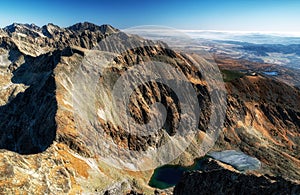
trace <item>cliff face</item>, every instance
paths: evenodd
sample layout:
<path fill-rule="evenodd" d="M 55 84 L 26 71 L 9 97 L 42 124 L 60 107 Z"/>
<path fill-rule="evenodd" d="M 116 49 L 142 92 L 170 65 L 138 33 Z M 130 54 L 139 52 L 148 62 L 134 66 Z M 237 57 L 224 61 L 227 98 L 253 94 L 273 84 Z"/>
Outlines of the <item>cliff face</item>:
<path fill-rule="evenodd" d="M 207 167 L 205 171 L 197 171 L 185 173 L 181 180 L 174 189 L 174 194 L 182 195 L 187 194 L 193 195 L 200 194 L 256 194 L 260 193 L 265 194 L 300 194 L 300 184 L 295 183 L 287 181 L 280 177 L 275 177 L 241 173 L 229 166 L 213 160 L 209 160 Z"/>
<path fill-rule="evenodd" d="M 34 58 L 25 55 L 16 50 L 8 52 L 13 62 L 8 67 L 7 71 L 3 71 L 4 77 L 4 87 L 2 84 L 3 96 L 3 106 L 0 107 L 0 116 L 1 122 L 0 126 L 1 132 L 1 148 L 17 152 L 21 154 L 29 154 L 41 152 L 43 151 L 51 145 L 56 135 L 56 126 L 55 117 L 57 108 L 57 104 L 55 96 L 55 92 L 56 86 L 53 73 L 54 68 L 58 58 L 57 53 L 52 55 L 47 54 Z M 7 80 L 11 76 L 11 81 Z"/>
<path fill-rule="evenodd" d="M 108 25 L 99 26 L 88 23 L 80 23 L 65 29 L 51 24 L 41 27 L 30 25 L 14 24 L 0 31 L 0 122 L 0 156 L 2 160 L 0 164 L 0 171 L 3 176 L 0 180 L 1 193 L 15 193 L 25 191 L 29 193 L 69 193 L 113 191 L 117 194 L 128 192 L 132 189 L 149 193 L 154 192 L 147 184 L 151 176 L 152 171 L 137 172 L 114 168 L 133 161 L 133 169 L 145 169 L 146 164 L 152 169 L 161 162 L 160 156 L 155 159 L 150 158 L 151 151 L 156 151 L 170 140 L 183 154 L 177 158 L 176 162 L 188 163 L 199 155 L 197 144 L 201 143 L 210 119 L 212 104 L 208 84 L 199 70 L 194 64 L 192 56 L 185 55 L 171 50 L 164 43 L 148 41 L 134 35 L 128 35 Z M 214 150 L 239 149 L 248 154 L 257 157 L 263 164 L 262 173 L 276 174 L 293 179 L 299 179 L 299 130 L 300 118 L 299 91 L 287 85 L 259 76 L 245 76 L 225 84 L 228 92 L 225 127 L 218 140 Z M 169 64 L 175 70 L 179 70 L 191 85 L 201 110 L 196 117 L 192 108 L 182 115 L 187 108 L 193 107 L 193 99 L 183 95 L 188 101 L 181 103 L 179 97 L 172 88 L 162 82 L 151 79 L 146 82 L 138 74 L 146 74 L 146 70 L 139 69 L 138 73 L 127 71 L 137 64 L 146 64 L 150 66 L 152 61 Z M 156 101 L 165 106 L 166 120 L 165 124 L 152 124 L 163 127 L 154 132 L 150 125 L 146 133 L 139 132 L 138 126 L 131 126 L 131 131 L 123 126 L 128 112 L 137 124 L 147 124 L 156 113 L 152 106 Z M 144 84 L 136 86 L 128 101 L 128 110 L 122 110 L 121 106 L 112 104 L 113 88 L 119 78 L 125 75 L 129 83 L 124 82 L 119 85 L 124 87 L 133 85 L 130 81 L 140 81 Z M 189 130 L 196 122 L 196 139 L 185 144 L 184 134 L 176 129 L 181 121 L 192 120 L 184 127 Z M 184 86 L 182 81 L 174 78 L 176 71 L 171 71 L 158 67 L 160 74 L 174 86 Z M 158 154 L 166 158 L 177 157 L 178 150 L 165 150 Z M 144 154 L 144 167 L 139 167 L 137 155 Z M 200 59 L 203 66 L 210 66 L 205 61 Z M 183 94 L 189 95 L 189 91 L 184 88 Z M 182 151 L 188 146 L 187 152 Z M 120 55 L 111 55 L 112 52 Z"/>

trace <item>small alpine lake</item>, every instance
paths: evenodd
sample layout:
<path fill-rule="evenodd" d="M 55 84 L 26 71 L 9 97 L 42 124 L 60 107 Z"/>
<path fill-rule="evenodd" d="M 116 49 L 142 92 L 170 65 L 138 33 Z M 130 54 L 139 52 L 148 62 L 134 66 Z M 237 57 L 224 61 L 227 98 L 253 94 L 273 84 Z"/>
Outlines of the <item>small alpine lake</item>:
<path fill-rule="evenodd" d="M 190 166 L 172 165 L 165 165 L 158 168 L 154 170 L 154 172 L 148 184 L 152 187 L 160 189 L 164 189 L 172 187 L 176 185 L 180 180 L 184 172 L 189 171 L 197 170 L 201 170 L 201 168 L 204 162 L 204 160 L 208 158 L 209 157 L 204 157 L 194 160 L 194 164 Z"/>
<path fill-rule="evenodd" d="M 230 165 L 236 169 L 242 172 L 249 170 L 255 170 L 261 168 L 261 162 L 257 159 L 253 157 L 247 155 L 242 152 L 233 150 L 224 150 L 226 151 L 212 152 L 208 153 L 205 157 L 195 159 L 193 165 L 189 166 L 173 165 L 166 165 L 156 168 L 149 182 L 149 186 L 160 189 L 166 189 L 175 186 L 180 180 L 184 173 L 184 172 L 198 170 L 202 170 L 205 165 L 207 159 L 210 158 L 217 160 Z"/>

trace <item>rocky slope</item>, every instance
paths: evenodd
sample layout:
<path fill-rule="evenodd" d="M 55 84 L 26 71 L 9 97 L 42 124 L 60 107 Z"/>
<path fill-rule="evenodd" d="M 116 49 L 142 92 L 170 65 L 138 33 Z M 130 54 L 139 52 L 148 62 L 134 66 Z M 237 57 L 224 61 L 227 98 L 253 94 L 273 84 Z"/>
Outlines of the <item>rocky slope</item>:
<path fill-rule="evenodd" d="M 187 173 L 183 176 L 181 180 L 174 189 L 174 194 L 188 194 L 192 195 L 203 194 L 256 194 L 260 193 L 265 194 L 300 194 L 300 184 L 295 183 L 287 181 L 280 177 L 273 177 L 266 175 L 266 176 L 254 174 L 249 174 L 241 173 L 228 165 L 223 164 L 217 161 L 209 159 L 206 166 L 204 171 L 196 171 Z"/>
<path fill-rule="evenodd" d="M 2 160 L 0 164 L 0 185 L 1 193 L 15 194 L 19 192 L 52 194 L 63 193 L 73 194 L 87 192 L 123 194 L 132 190 L 149 194 L 155 190 L 147 185 L 153 171 L 137 171 L 118 169 L 111 165 L 124 165 L 128 162 L 132 162 L 134 169 L 139 169 L 135 154 L 144 154 L 144 164 L 153 169 L 162 159 L 152 159 L 147 156 L 175 137 L 184 141 L 184 136 L 176 129 L 181 120 L 187 120 L 196 114 L 190 111 L 181 116 L 185 108 L 191 107 L 192 99 L 187 98 L 187 102 L 179 103 L 177 94 L 164 84 L 152 80 L 136 87 L 129 99 L 128 111 L 137 124 L 150 122 L 152 114 L 151 105 L 158 101 L 166 108 L 166 123 L 156 132 L 147 134 L 137 133 L 139 129 L 131 128 L 131 133 L 124 127 L 122 121 L 126 121 L 125 111 L 112 104 L 112 89 L 118 78 L 125 75 L 137 81 L 135 74 L 126 74 L 127 70 L 137 64 L 150 64 L 154 61 L 168 64 L 183 73 L 196 92 L 195 97 L 202 110 L 186 128 L 189 129 L 196 120 L 198 128 L 193 132 L 198 135 L 190 146 L 173 163 L 190 164 L 199 154 L 198 145 L 202 141 L 210 119 L 212 100 L 209 94 L 208 84 L 199 70 L 194 64 L 192 57 L 173 51 L 164 43 L 145 40 L 137 36 L 126 34 L 108 25 L 99 26 L 88 23 L 80 23 L 67 28 L 61 28 L 52 24 L 41 27 L 33 25 L 14 24 L 0 30 L 0 122 L 0 156 Z M 299 180 L 300 170 L 299 152 L 300 94 L 298 90 L 285 84 L 264 77 L 260 76 L 244 76 L 226 83 L 228 94 L 225 127 L 213 150 L 236 149 L 259 159 L 264 164 L 259 172 L 282 176 L 289 179 Z M 163 69 L 159 69 L 170 82 L 181 87 L 182 82 L 172 78 L 174 72 L 165 73 Z M 172 152 L 166 150 L 159 155 L 172 159 Z M 183 142 L 174 141 L 173 144 L 184 150 Z M 110 164 L 104 159 L 122 159 Z M 88 80 L 88 75 L 95 76 L 96 80 Z M 208 63 L 200 59 L 202 66 L 208 66 Z M 103 60 L 92 63 L 97 57 Z M 111 149 L 106 152 L 107 144 Z M 122 84 L 129 86 L 131 82 Z M 104 51 L 99 55 L 98 50 Z M 140 73 L 147 72 L 143 69 Z"/>
<path fill-rule="evenodd" d="M 179 108 L 174 94 L 167 86 L 154 82 L 149 82 L 144 86 L 140 86 L 134 93 L 129 106 L 130 112 L 138 123 L 145 123 L 148 119 L 149 105 L 159 98 L 167 109 L 167 121 L 162 130 L 154 134 L 147 135 L 131 134 L 118 125 L 116 121 L 102 119 L 109 118 L 110 110 L 105 110 L 109 106 L 111 100 L 105 98 L 111 96 L 109 88 L 115 78 L 136 63 L 146 63 L 154 60 L 164 62 L 169 61 L 174 66 L 180 69 L 186 70 L 187 59 L 183 56 L 172 51 L 163 44 L 145 40 L 137 36 L 128 35 L 108 25 L 98 26 L 88 23 L 84 23 L 65 28 L 61 28 L 52 24 L 40 28 L 34 25 L 14 24 L 3 29 L 0 36 L 1 58 L 1 106 L 0 110 L 1 126 L 1 137 L 2 175 L 8 175 L 1 179 L 1 193 L 15 193 L 19 192 L 38 193 L 71 193 L 103 191 L 112 189 L 117 194 L 133 189 L 141 190 L 145 192 L 153 190 L 147 184 L 147 179 L 150 178 L 151 171 L 137 172 L 116 169 L 106 164 L 100 156 L 102 151 L 95 142 L 108 139 L 112 144 L 117 146 L 116 151 L 112 150 L 109 154 L 111 156 L 121 148 L 131 151 L 140 152 L 159 147 L 170 137 L 176 134 L 175 127 L 179 120 L 178 112 Z M 94 92 L 82 91 L 80 87 L 88 88 L 91 83 L 87 83 L 83 80 L 76 84 L 83 77 L 77 78 L 76 73 L 84 66 L 84 71 L 91 71 L 89 66 L 82 63 L 93 49 L 99 47 L 105 51 L 121 53 L 113 57 L 109 67 L 105 69 L 97 79 L 104 80 L 101 84 L 102 89 L 94 102 L 87 101 L 87 97 L 92 97 Z M 75 109 L 89 108 L 85 114 L 98 114 L 92 112 L 95 106 L 100 109 L 104 110 L 104 114 L 96 115 L 96 121 L 85 118 Z M 196 82 L 202 74 L 198 72 L 184 71 L 185 75 Z M 204 85 L 194 84 L 200 96 L 204 97 L 207 92 Z M 208 104 L 208 98 L 198 99 L 203 104 Z M 102 134 L 98 134 L 97 129 L 103 129 Z M 135 156 L 127 156 L 130 161 Z M 147 96 L 141 97 L 146 90 Z M 103 39 L 107 37 L 114 37 L 111 39 Z M 118 158 L 118 153 L 113 157 Z"/>
<path fill-rule="evenodd" d="M 299 142 L 300 106 L 299 102 L 300 94 L 299 90 L 293 87 L 277 81 L 259 75 L 255 76 L 245 76 L 227 83 L 227 89 L 229 93 L 228 102 L 227 118 L 225 122 L 225 129 L 215 147 L 226 148 L 231 148 L 238 149 L 250 155 L 258 158 L 267 168 L 271 172 L 282 176 L 299 180 L 300 173 L 298 168 L 300 164 Z"/>

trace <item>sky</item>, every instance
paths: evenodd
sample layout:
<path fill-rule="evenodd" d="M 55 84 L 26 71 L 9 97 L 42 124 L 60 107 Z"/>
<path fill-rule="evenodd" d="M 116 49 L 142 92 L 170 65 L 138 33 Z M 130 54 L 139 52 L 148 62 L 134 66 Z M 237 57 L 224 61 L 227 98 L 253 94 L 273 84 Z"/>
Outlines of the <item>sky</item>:
<path fill-rule="evenodd" d="M 155 25 L 166 26 L 179 29 L 196 30 L 244 31 L 300 32 L 300 0 L 180 0 L 150 0 L 119 0 L 115 1 L 105 0 L 81 0 L 83 1 L 70 0 L 32 1 L 11 0 L 0 2 L 0 26 L 3 27 L 15 22 L 20 23 L 33 23 L 40 26 L 51 23 L 64 27 L 80 22 L 88 21 L 97 24 L 110 24 L 115 27 L 121 29 L 144 25 Z"/>

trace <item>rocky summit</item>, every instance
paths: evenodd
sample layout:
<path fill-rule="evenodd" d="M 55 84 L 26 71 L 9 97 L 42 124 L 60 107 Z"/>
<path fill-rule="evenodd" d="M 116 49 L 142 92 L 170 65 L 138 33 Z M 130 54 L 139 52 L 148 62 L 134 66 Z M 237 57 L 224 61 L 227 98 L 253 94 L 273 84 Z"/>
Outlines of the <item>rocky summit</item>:
<path fill-rule="evenodd" d="M 230 150 L 240 151 L 253 158 L 258 165 L 255 170 L 240 171 L 215 159 L 207 162 L 207 171 L 187 172 L 174 190 L 174 194 L 231 193 L 276 193 L 274 189 L 283 194 L 299 194 L 300 166 L 300 102 L 300 90 L 262 75 L 250 75 L 242 74 L 233 79 L 226 80 L 225 84 L 219 80 L 215 81 L 218 86 L 224 85 L 224 89 L 214 101 L 210 94 L 209 84 L 196 64 L 206 67 L 211 66 L 204 57 L 197 57 L 172 50 L 164 42 L 147 40 L 135 35 L 125 33 L 108 25 L 99 26 L 86 22 L 64 28 L 51 24 L 40 27 L 33 24 L 13 24 L 0 30 L 0 194 L 76 194 L 85 193 L 110 194 L 171 194 L 173 189 L 161 190 L 152 188 L 148 184 L 156 166 L 162 165 L 167 158 L 171 164 L 190 165 L 194 159 L 205 155 L 198 150 L 206 135 L 213 110 L 218 110 L 218 106 L 226 106 L 224 125 L 211 152 Z M 194 96 L 202 112 L 194 112 L 194 99 L 189 97 L 189 90 L 183 87 L 182 96 L 187 102 L 179 102 L 181 96 L 161 80 L 154 79 L 144 80 L 138 75 L 154 76 L 142 68 L 129 72 L 137 63 L 151 67 L 153 61 L 160 65 L 169 64 L 173 71 L 157 67 L 168 83 L 184 87 L 186 82 L 176 76 L 179 71 L 195 92 Z M 113 104 L 113 97 L 128 86 L 134 86 L 133 81 L 140 81 L 128 98 L 125 111 L 122 105 Z M 152 106 L 159 101 L 165 108 L 165 120 L 163 124 L 151 123 L 143 133 L 141 124 L 147 124 L 158 112 Z M 184 127 L 194 134 L 188 141 L 183 131 L 177 131 L 182 121 L 187 121 Z M 137 125 L 126 123 L 128 114 Z M 211 161 L 222 168 L 214 169 L 210 168 Z M 224 79 L 229 71 L 224 72 Z M 216 107 L 213 101 L 219 102 Z M 116 91 L 114 86 L 120 86 Z M 226 101 L 222 101 L 223 95 Z"/>

